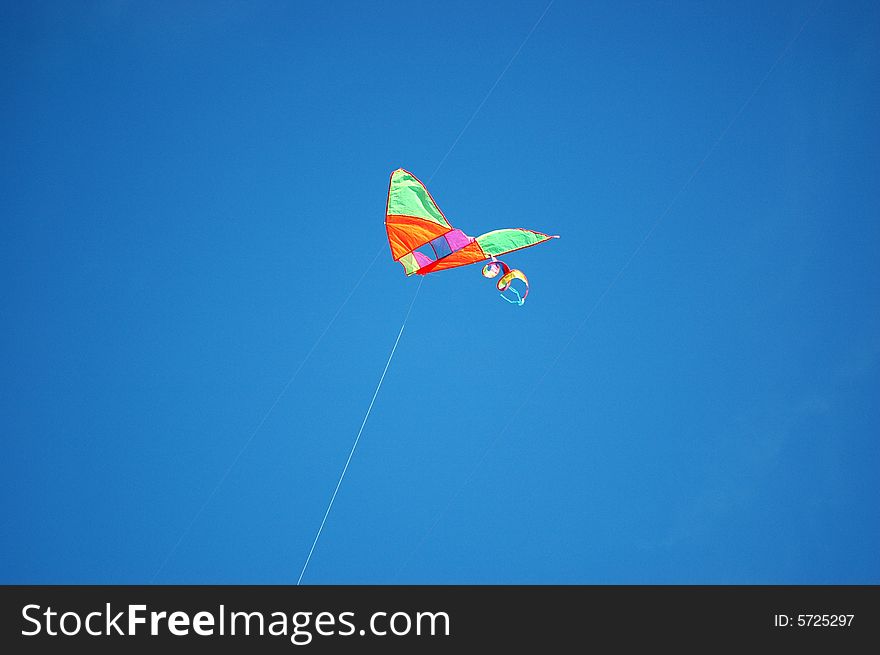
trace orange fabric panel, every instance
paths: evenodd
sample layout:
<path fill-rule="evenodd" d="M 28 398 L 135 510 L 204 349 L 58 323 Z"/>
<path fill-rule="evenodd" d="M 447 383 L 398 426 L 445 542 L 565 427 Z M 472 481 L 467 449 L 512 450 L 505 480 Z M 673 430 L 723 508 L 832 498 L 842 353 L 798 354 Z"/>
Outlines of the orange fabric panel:
<path fill-rule="evenodd" d="M 475 263 L 489 258 L 475 240 L 466 246 L 437 261 L 422 268 L 417 272 L 423 275 L 430 272 L 447 269 Z"/>
<path fill-rule="evenodd" d="M 402 215 L 387 215 L 385 224 L 393 259 L 396 261 L 406 254 L 424 245 L 430 241 L 449 232 L 451 228 L 423 219 Z"/>

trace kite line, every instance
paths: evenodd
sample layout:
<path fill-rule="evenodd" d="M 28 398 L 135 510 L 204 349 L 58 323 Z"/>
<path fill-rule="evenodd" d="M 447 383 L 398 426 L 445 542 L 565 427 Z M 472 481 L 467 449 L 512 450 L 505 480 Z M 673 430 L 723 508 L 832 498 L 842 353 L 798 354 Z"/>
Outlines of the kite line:
<path fill-rule="evenodd" d="M 296 585 L 300 585 L 321 534 L 358 443 L 395 352 L 403 331 L 424 279 L 422 276 L 388 359 L 362 423 L 349 454 L 304 564 Z M 439 171 L 462 137 L 488 100 L 508 70 L 516 59 L 555 1 L 550 0 L 542 13 L 533 25 L 474 111 L 426 181 L 429 184 Z"/>
<path fill-rule="evenodd" d="M 291 376 L 284 385 L 231 462 L 212 490 L 192 517 L 160 565 L 151 578 L 151 584 L 154 583 L 194 525 L 249 447 L 259 431 L 287 391 L 296 379 L 303 368 L 349 301 L 374 265 L 384 248 L 380 248 L 361 276 L 312 345 Z"/>
<path fill-rule="evenodd" d="M 350 451 L 335 488 L 333 492 L 317 532 L 296 584 L 300 585 L 318 541 L 320 537 L 341 485 L 358 444 L 375 402 L 391 363 L 409 317 L 424 280 L 422 275 L 418 286 L 405 316 L 382 373 Z"/>

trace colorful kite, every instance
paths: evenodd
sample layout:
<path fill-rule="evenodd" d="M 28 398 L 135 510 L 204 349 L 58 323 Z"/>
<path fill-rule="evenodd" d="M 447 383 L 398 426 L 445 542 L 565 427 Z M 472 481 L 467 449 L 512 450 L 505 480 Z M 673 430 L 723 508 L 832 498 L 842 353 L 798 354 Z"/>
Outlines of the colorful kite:
<path fill-rule="evenodd" d="M 521 228 L 510 228 L 495 230 L 474 238 L 451 226 L 424 185 L 411 173 L 403 169 L 397 169 L 391 175 L 386 211 L 385 225 L 392 257 L 403 265 L 407 276 L 414 274 L 425 275 L 432 272 L 490 260 L 483 268 L 482 273 L 486 278 L 494 278 L 501 274 L 496 286 L 506 301 L 522 306 L 528 294 L 528 280 L 522 271 L 510 268 L 496 257 L 500 255 L 535 245 L 557 237 Z"/>

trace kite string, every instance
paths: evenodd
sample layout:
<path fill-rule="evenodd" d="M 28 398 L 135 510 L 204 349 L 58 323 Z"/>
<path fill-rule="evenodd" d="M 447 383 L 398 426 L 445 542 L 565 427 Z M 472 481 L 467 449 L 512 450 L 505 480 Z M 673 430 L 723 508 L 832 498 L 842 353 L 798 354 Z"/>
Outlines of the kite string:
<path fill-rule="evenodd" d="M 424 277 L 421 277 L 420 281 L 403 321 L 375 390 L 341 473 L 327 507 L 296 584 L 300 585 L 331 510 L 365 427 L 389 368 L 418 294 L 424 281 Z"/>
<path fill-rule="evenodd" d="M 205 510 L 246 451 L 264 424 L 298 376 L 331 327 L 374 265 L 384 248 L 383 245 L 377 252 L 356 283 L 312 345 L 293 373 L 284 385 L 249 436 L 234 457 L 219 480 L 191 518 L 151 578 L 150 583 L 153 584 L 164 569 L 196 522 Z"/>
<path fill-rule="evenodd" d="M 394 354 L 410 312 L 421 287 L 424 277 L 422 277 L 393 347 L 387 363 L 374 394 L 354 443 L 331 498 L 296 585 L 301 584 L 302 580 L 344 477 L 383 381 Z M 428 184 L 435 177 L 462 137 L 488 100 L 506 73 L 520 53 L 548 12 L 555 0 L 550 0 L 537 20 L 533 25 L 474 111 L 428 178 Z"/>
<path fill-rule="evenodd" d="M 420 282 L 397 337 L 386 365 L 360 428 L 324 515 L 299 577 L 296 585 L 300 584 L 307 568 L 328 516 L 354 453 L 375 401 L 402 334 L 410 312 L 421 287 L 424 277 Z M 443 165 L 473 121 L 479 113 L 512 64 L 519 54 L 552 5 L 555 0 L 550 0 L 542 13 L 505 66 L 451 145 L 427 180 L 429 184 Z"/>

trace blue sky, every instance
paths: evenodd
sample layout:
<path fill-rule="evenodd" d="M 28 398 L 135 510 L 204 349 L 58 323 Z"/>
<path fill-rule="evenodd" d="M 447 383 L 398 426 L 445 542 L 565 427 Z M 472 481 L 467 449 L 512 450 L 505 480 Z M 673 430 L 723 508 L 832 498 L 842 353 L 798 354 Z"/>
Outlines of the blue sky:
<path fill-rule="evenodd" d="M 452 223 L 473 235 L 506 226 L 561 234 L 561 239 L 506 257 L 531 278 L 531 295 L 522 309 L 502 302 L 475 266 L 427 276 L 304 580 L 310 583 L 880 583 L 880 256 L 880 57 L 880 8 L 873 2 L 591 3 L 556 0 L 524 44 L 547 3 L 515 3 L 133 3 L 4 3 L 1 10 L 0 243 L 1 582 L 9 583 L 295 583 L 416 286 L 389 257 L 382 221 L 389 172 L 401 166 L 420 176 Z"/>

